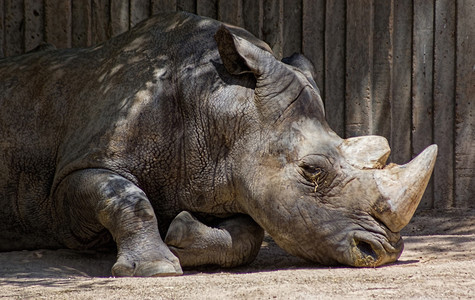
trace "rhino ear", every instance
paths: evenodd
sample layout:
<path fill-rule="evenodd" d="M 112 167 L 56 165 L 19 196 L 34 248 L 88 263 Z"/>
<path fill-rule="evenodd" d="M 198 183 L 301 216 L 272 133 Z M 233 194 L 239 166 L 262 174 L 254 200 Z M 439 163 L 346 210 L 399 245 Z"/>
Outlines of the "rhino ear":
<path fill-rule="evenodd" d="M 306 77 L 316 90 L 320 93 L 316 83 L 316 73 L 315 68 L 311 61 L 303 55 L 298 53 L 294 53 L 292 56 L 281 59 L 283 63 L 293 66 L 301 70 Z"/>
<path fill-rule="evenodd" d="M 272 59 L 275 59 L 272 54 L 266 51 L 246 40 L 232 33 L 228 27 L 224 25 L 221 25 L 214 37 L 217 43 L 219 53 L 223 62 L 224 66 L 228 72 L 234 75 L 249 73 L 254 73 L 257 77 L 263 74 L 266 65 L 270 63 Z"/>

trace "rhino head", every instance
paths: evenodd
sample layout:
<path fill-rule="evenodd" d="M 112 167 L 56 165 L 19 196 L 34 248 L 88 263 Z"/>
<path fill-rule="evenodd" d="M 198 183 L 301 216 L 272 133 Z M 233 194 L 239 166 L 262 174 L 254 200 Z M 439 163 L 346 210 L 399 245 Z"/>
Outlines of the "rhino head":
<path fill-rule="evenodd" d="M 406 165 L 385 164 L 391 151 L 385 138 L 377 136 L 367 136 L 342 139 L 327 124 L 322 100 L 313 78 L 313 67 L 309 61 L 299 54 L 280 62 L 268 51 L 234 34 L 223 25 L 215 35 L 220 55 L 226 70 L 233 75 L 253 74 L 256 80 L 254 102 L 260 121 L 253 136 L 243 142 L 242 151 L 236 160 L 235 177 L 241 188 L 238 192 L 241 206 L 255 221 L 271 235 L 278 245 L 291 254 L 324 264 L 343 264 L 361 267 L 372 267 L 396 261 L 403 250 L 403 244 L 400 234 L 401 229 L 408 224 L 418 205 L 431 175 L 437 154 L 437 145 L 431 145 Z"/>

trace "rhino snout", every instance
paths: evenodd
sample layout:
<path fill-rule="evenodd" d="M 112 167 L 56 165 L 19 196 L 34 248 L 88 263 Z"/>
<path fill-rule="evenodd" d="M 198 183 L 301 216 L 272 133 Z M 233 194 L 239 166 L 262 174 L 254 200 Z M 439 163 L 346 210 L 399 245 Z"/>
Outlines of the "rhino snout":
<path fill-rule="evenodd" d="M 396 242 L 392 243 L 387 241 L 381 242 L 377 240 L 363 237 L 355 236 L 350 243 L 350 250 L 349 261 L 341 262 L 345 264 L 357 267 L 375 267 L 394 262 L 399 258 L 403 250 L 404 244 L 402 238 L 399 237 Z"/>

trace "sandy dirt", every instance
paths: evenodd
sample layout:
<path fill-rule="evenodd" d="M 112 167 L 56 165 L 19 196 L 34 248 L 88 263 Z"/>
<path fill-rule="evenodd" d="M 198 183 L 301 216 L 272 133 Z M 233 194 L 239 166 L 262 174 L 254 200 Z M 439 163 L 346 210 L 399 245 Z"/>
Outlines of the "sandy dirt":
<path fill-rule="evenodd" d="M 210 268 L 186 271 L 184 276 L 164 278 L 110 278 L 110 268 L 114 262 L 114 255 L 89 251 L 80 252 L 68 250 L 43 250 L 0 253 L 0 298 L 63 299 L 326 299 L 366 299 L 370 298 L 387 299 L 466 299 L 475 298 L 475 210 L 443 212 L 419 212 L 412 222 L 405 228 L 405 250 L 397 263 L 385 267 L 360 269 L 344 267 L 329 268 L 312 264 L 286 254 L 267 236 L 256 260 L 249 266 L 232 269 Z"/>

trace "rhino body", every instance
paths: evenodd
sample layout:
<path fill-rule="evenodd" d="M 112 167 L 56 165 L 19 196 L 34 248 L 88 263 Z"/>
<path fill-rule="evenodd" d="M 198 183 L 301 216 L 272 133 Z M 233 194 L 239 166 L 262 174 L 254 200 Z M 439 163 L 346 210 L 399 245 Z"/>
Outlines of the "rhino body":
<path fill-rule="evenodd" d="M 341 139 L 328 127 L 311 63 L 301 55 L 295 55 L 280 62 L 272 54 L 270 48 L 245 30 L 186 13 L 153 16 L 132 30 L 93 48 L 57 50 L 46 48 L 20 56 L 0 60 L 0 250 L 55 248 L 85 249 L 117 246 L 117 261 L 111 270 L 115 276 L 152 276 L 181 274 L 183 266 L 214 264 L 229 267 L 250 262 L 257 255 L 265 230 L 288 252 L 322 264 L 340 263 L 356 266 L 375 266 L 395 261 L 403 249 L 399 232 L 409 221 L 422 195 L 434 165 L 436 146 L 432 146 L 405 166 L 385 166 L 389 151 L 386 139 L 379 137 Z"/>

